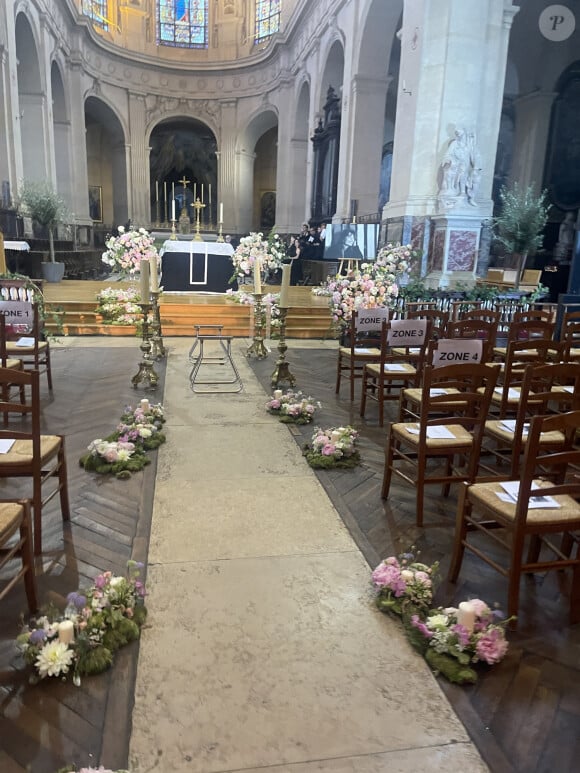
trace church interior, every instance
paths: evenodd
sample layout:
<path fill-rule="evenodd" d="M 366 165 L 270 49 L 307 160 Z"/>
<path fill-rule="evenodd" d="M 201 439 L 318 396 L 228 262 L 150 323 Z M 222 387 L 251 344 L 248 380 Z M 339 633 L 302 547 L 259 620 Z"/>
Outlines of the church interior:
<path fill-rule="evenodd" d="M 565 412 L 580 416 L 580 364 L 580 181 L 580 8 L 535 0 L 6 0 L 0 6 L 0 373 L 13 368 L 0 389 L 0 700 L 0 773 L 55 773 L 86 770 L 174 773 L 369 773 L 428 770 L 534 773 L 577 770 L 580 711 L 580 518 L 565 530 L 557 564 L 544 571 L 532 562 L 533 535 L 513 622 L 506 622 L 507 654 L 478 671 L 473 684 L 451 684 L 413 649 L 399 620 L 377 611 L 370 574 L 387 556 L 419 551 L 422 562 L 439 566 L 433 607 L 448 608 L 479 597 L 506 613 L 514 599 L 513 580 L 498 572 L 497 539 L 487 564 L 467 548 L 457 577 L 458 509 L 468 511 L 466 485 L 441 485 L 416 498 L 430 461 L 407 484 L 389 473 L 388 448 L 402 415 L 403 395 L 385 383 L 388 318 L 362 360 L 355 352 L 355 323 L 340 328 L 327 288 L 391 245 L 407 245 L 426 303 L 415 311 L 435 310 L 423 328 L 435 340 L 434 321 L 444 313 L 448 332 L 470 304 L 481 319 L 500 298 L 493 337 L 475 347 L 505 395 L 497 416 L 530 422 L 505 385 L 511 349 L 525 352 L 518 390 L 531 383 L 533 368 L 567 362 Z M 105 572 L 123 576 L 128 561 L 143 563 L 148 614 L 139 639 L 116 651 L 111 669 L 92 676 L 33 679 L 15 640 L 32 609 L 65 608 L 68 593 L 86 588 Z M 128 406 L 162 404 L 166 440 L 135 473 L 118 477 L 87 472 L 79 463 L 91 441 L 102 442 Z M 1 458 L 28 433 L 35 411 L 44 437 L 59 438 L 59 496 L 40 502 L 40 466 L 34 483 Z M 355 468 L 310 470 L 303 455 L 314 428 L 325 426 L 356 428 L 362 462 Z M 145 285 L 105 263 L 112 238 L 142 228 L 160 254 Z M 511 248 L 497 235 L 507 192 L 520 190 L 540 204 L 545 216 L 526 248 Z M 313 424 L 283 426 L 263 409 L 279 379 L 321 403 Z M 250 233 L 283 244 L 293 269 L 232 274 L 232 261 Z M 46 340 L 26 339 L 31 361 L 7 337 L 9 303 L 36 307 L 40 296 Z M 103 314 L 110 285 L 132 300 L 135 318 L 115 326 Z M 533 312 L 551 334 L 541 363 L 521 343 L 539 335 Z M 59 210 L 51 219 L 26 202 L 32 190 L 47 191 Z M 267 293 L 280 294 L 281 321 L 259 307 Z M 25 375 L 32 368 L 41 374 L 30 382 L 35 408 L 23 413 Z M 508 331 L 523 308 L 529 313 L 517 341 Z M 416 378 L 434 347 L 415 356 Z M 209 352 L 208 381 L 201 379 L 204 345 Z M 8 504 L 30 499 L 19 511 L 19 527 Z M 571 474 L 569 495 L 580 501 L 580 488 Z M 28 554 L 28 565 L 15 582 L 10 580 Z M 19 533 L 23 542 L 1 562 Z M 28 304 L 31 282 L 41 294 Z M 219 378 L 231 366 L 232 381 Z"/>

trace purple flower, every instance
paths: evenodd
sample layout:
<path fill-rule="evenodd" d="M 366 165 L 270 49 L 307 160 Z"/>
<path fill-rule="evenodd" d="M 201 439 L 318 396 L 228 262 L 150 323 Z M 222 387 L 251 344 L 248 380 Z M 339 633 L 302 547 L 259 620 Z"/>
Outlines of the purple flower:
<path fill-rule="evenodd" d="M 416 614 L 411 617 L 411 623 L 414 627 L 418 629 L 421 634 L 426 638 L 430 638 L 434 635 L 432 633 L 422 620 Z"/>
<path fill-rule="evenodd" d="M 464 648 L 468 645 L 470 636 L 469 632 L 466 627 L 460 624 L 455 624 L 451 626 L 451 631 L 457 635 L 458 641 L 461 647 Z"/>
<path fill-rule="evenodd" d="M 85 596 L 81 594 L 74 592 L 70 592 L 67 597 L 67 603 L 79 609 L 83 609 L 86 605 L 87 601 Z"/>
<path fill-rule="evenodd" d="M 44 642 L 47 636 L 47 632 L 42 629 L 37 629 L 32 631 L 30 635 L 29 640 L 30 644 L 36 645 L 40 644 Z"/>
<path fill-rule="evenodd" d="M 478 638 L 475 649 L 477 657 L 481 660 L 491 665 L 502 660 L 506 653 L 508 648 L 508 642 L 506 641 L 502 630 L 496 627 L 492 627 Z"/>

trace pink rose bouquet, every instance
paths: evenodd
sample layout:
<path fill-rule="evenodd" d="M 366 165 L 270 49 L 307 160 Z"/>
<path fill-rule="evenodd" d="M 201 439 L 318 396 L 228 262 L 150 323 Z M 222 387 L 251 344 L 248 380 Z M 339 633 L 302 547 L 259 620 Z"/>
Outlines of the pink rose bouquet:
<path fill-rule="evenodd" d="M 301 391 L 295 392 L 290 390 L 285 393 L 282 390 L 276 389 L 271 398 L 266 404 L 266 408 L 269 413 L 279 416 L 281 423 L 307 424 L 311 422 L 317 409 L 321 408 L 321 403 L 315 400 L 311 397 L 305 397 Z"/>
<path fill-rule="evenodd" d="M 372 573 L 372 581 L 377 591 L 377 605 L 381 611 L 392 612 L 400 616 L 407 610 L 411 609 L 415 611 L 428 610 L 432 602 L 433 594 L 433 576 L 437 573 L 438 563 L 431 566 L 418 562 L 414 553 L 405 553 L 398 557 L 391 556 L 383 560 Z"/>

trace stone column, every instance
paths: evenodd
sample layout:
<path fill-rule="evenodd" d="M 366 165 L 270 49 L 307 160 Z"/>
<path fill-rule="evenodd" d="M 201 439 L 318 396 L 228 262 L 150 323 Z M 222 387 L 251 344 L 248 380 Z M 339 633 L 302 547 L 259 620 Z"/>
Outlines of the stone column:
<path fill-rule="evenodd" d="M 8 52 L 4 47 L 0 45 L 0 181 L 8 181 L 10 188 L 10 193 L 12 200 L 17 192 L 17 181 L 22 175 L 22 156 L 19 135 L 15 130 L 17 109 L 13 106 L 18 103 L 17 93 L 11 86 L 11 82 L 16 82 L 11 77 L 10 73 L 11 67 Z"/>
<path fill-rule="evenodd" d="M 523 187 L 534 185 L 539 193 L 542 185 L 550 125 L 552 104 L 558 95 L 554 92 L 537 92 L 522 96 L 514 101 L 515 111 L 515 126 L 512 167 L 510 177 L 512 181 L 516 181 Z"/>
<path fill-rule="evenodd" d="M 452 279 L 474 277 L 481 224 L 492 212 L 491 190 L 501 112 L 509 33 L 513 18 L 519 9 L 508 0 L 480 0 L 476 3 L 463 0 L 405 0 L 401 36 L 401 53 L 398 102 L 395 128 L 391 195 L 383 214 L 387 222 L 387 238 L 406 242 L 413 239 L 416 246 L 428 249 L 428 230 L 432 224 L 437 235 L 433 240 L 430 283 L 448 284 Z M 457 131 L 476 152 L 477 161 L 471 170 L 478 186 L 469 193 L 464 184 L 446 196 L 441 164 Z"/>
<path fill-rule="evenodd" d="M 129 128 L 130 144 L 126 146 L 129 159 L 127 180 L 126 181 L 129 218 L 135 226 L 149 228 L 151 219 L 150 194 L 150 170 L 149 161 L 150 149 L 145 140 L 146 118 L 146 112 L 145 99 L 143 94 L 129 92 L 128 98 Z"/>
<path fill-rule="evenodd" d="M 235 230 L 241 233 L 247 233 L 251 231 L 253 219 L 254 183 L 254 166 L 256 154 L 242 150 L 236 152 L 237 170 L 237 177 L 239 188 L 239 193 L 237 201 L 237 210 L 239 214 L 239 221 Z"/>
<path fill-rule="evenodd" d="M 234 100 L 221 102 L 221 134 L 217 156 L 218 160 L 217 176 L 218 180 L 217 205 L 217 215 L 219 219 L 219 204 L 223 202 L 223 233 L 238 232 L 238 225 L 235 220 L 235 214 L 237 210 L 236 167 L 236 139 L 237 135 L 236 126 L 237 102 Z"/>
<path fill-rule="evenodd" d="M 68 63 L 68 91 L 70 102 L 70 128 L 71 188 L 72 208 L 75 222 L 84 229 L 92 227 L 92 221 L 89 212 L 87 154 L 85 119 L 83 68 L 78 52 L 74 52 Z"/>
<path fill-rule="evenodd" d="M 293 217 L 293 168 L 294 160 L 293 155 L 296 148 L 292 141 L 292 137 L 295 120 L 295 105 L 290 84 L 285 84 L 281 87 L 278 101 L 279 107 L 277 149 L 276 219 L 275 224 L 279 232 L 286 233 L 295 231 L 298 226 L 296 221 Z M 302 166 L 302 175 L 304 170 Z"/>

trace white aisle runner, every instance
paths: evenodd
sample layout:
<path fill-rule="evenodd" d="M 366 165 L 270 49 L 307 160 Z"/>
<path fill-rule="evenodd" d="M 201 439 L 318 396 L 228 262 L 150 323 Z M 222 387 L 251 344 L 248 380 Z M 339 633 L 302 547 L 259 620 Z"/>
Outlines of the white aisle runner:
<path fill-rule="evenodd" d="M 214 773 L 233 770 L 249 773 L 371 773 L 405 771 L 475 772 L 487 770 L 422 659 L 412 651 L 397 622 L 387 619 L 373 607 L 369 584 L 370 570 L 287 429 L 263 409 L 267 397 L 241 353 L 248 343 L 235 340 L 234 353 L 245 388 L 239 395 L 198 395 L 189 390 L 187 353 L 190 341 L 170 338 L 165 396 L 168 443 L 160 449 L 148 569 L 148 624 L 142 633 L 130 752 L 131 773 Z"/>

